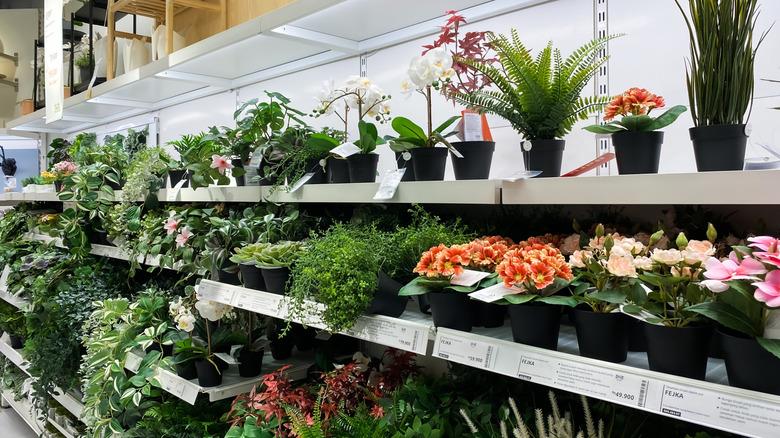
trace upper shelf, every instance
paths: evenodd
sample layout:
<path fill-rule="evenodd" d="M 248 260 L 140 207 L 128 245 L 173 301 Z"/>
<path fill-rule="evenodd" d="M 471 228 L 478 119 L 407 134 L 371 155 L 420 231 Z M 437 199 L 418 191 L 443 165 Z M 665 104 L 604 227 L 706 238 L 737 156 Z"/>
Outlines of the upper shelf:
<path fill-rule="evenodd" d="M 68 134 L 192 100 L 393 45 L 437 32 L 442 22 L 443 11 L 456 8 L 471 22 L 539 4 L 550 0 L 430 0 L 423 2 L 412 0 L 298 0 L 285 6 L 210 37 L 95 87 L 90 91 L 64 99 L 63 119 L 46 124 L 44 108 L 9 122 L 8 126 L 19 130 Z M 383 20 L 366 20 L 365 16 L 381 16 Z"/>

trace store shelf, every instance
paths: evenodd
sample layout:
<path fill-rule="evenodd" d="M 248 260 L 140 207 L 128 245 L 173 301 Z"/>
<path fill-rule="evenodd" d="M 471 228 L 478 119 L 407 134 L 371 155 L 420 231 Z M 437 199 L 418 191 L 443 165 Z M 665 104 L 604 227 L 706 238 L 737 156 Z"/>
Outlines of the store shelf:
<path fill-rule="evenodd" d="M 403 313 L 402 318 L 395 318 L 379 315 L 367 315 L 361 316 L 352 328 L 340 333 L 362 340 L 424 355 L 427 354 L 429 340 L 433 338 L 434 334 L 432 322 L 429 316 L 414 311 L 410 308 Z M 264 315 L 284 319 L 289 319 L 285 297 L 270 293 L 202 279 L 198 287 L 198 293 L 202 298 L 207 299 Z M 324 330 L 325 326 L 320 320 L 312 318 L 293 321 Z M 307 302 L 307 306 L 322 306 L 316 303 Z"/>
<path fill-rule="evenodd" d="M 62 426 L 53 419 L 50 417 L 46 419 L 48 420 L 48 422 L 60 433 L 66 438 L 77 438 L 69 432 Z"/>
<path fill-rule="evenodd" d="M 671 205 L 677 204 L 692 205 L 775 205 L 780 204 L 780 193 L 777 189 L 780 184 L 780 170 L 705 172 L 697 173 L 625 175 L 613 176 L 586 176 L 566 178 L 538 178 L 522 180 L 515 182 L 502 182 L 502 204 L 550 204 L 565 205 L 581 204 L 594 205 L 650 205 L 654 204 Z"/>
<path fill-rule="evenodd" d="M 35 433 L 40 435 L 43 431 L 43 427 L 39 425 L 35 417 L 32 412 L 32 407 L 26 400 L 22 399 L 18 401 L 14 400 L 13 394 L 9 391 L 3 389 L 2 393 L 2 397 L 5 401 L 22 419 Z"/>
<path fill-rule="evenodd" d="M 549 1 L 544 0 L 430 0 L 423 3 L 413 0 L 298 0 L 275 10 L 219 33 L 97 86 L 90 91 L 64 99 L 63 119 L 46 124 L 44 108 L 8 122 L 8 126 L 16 130 L 68 134 L 229 90 L 391 46 L 437 32 L 443 20 L 443 11 L 456 8 L 470 23 Z M 381 16 L 382 20 L 365 21 L 366 16 Z M 343 22 L 362 23 L 354 26 L 342 26 Z M 246 56 L 259 53 L 264 56 Z"/>
<path fill-rule="evenodd" d="M 29 306 L 29 301 L 24 298 L 12 294 L 3 289 L 0 289 L 0 299 L 7 302 L 17 308 L 21 310 L 26 310 Z"/>
<path fill-rule="evenodd" d="M 573 327 L 562 326 L 559 351 L 551 351 L 512 342 L 510 327 L 495 329 L 475 329 L 474 334 L 438 328 L 432 356 L 481 369 L 623 405 L 741 435 L 762 438 L 775 436 L 780 425 L 780 397 L 726 386 L 725 368 L 721 360 L 709 359 L 707 381 L 701 381 L 648 371 L 645 353 L 631 353 L 625 364 L 616 364 L 580 357 Z"/>
<path fill-rule="evenodd" d="M 76 397 L 57 388 L 51 393 L 52 397 L 77 418 L 80 418 L 85 406 Z M 0 353 L 8 359 L 29 376 L 31 376 L 28 370 L 29 364 L 24 358 L 19 350 L 14 350 L 6 341 L 6 334 L 0 341 Z"/>
<path fill-rule="evenodd" d="M 189 380 L 183 379 L 173 372 L 160 368 L 156 369 L 156 376 L 161 385 L 162 389 L 186 402 L 194 405 L 199 394 L 207 394 L 210 401 L 216 401 L 234 397 L 238 395 L 250 392 L 263 378 L 263 374 L 250 378 L 239 377 L 237 366 L 232 366 L 223 372 L 222 384 L 214 387 L 202 387 L 197 383 L 197 379 Z M 285 373 L 292 380 L 301 380 L 307 377 L 309 369 L 314 361 L 312 356 L 296 357 L 282 361 L 274 360 L 269 352 L 264 356 L 262 367 L 264 373 L 272 372 L 286 365 L 292 365 Z M 143 358 L 138 352 L 130 352 L 126 361 L 125 368 L 135 373 Z"/>

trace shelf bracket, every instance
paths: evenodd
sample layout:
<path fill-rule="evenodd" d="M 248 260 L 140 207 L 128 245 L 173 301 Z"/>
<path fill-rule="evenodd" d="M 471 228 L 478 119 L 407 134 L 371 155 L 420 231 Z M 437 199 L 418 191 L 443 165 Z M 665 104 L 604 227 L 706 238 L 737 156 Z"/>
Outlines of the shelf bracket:
<path fill-rule="evenodd" d="M 280 37 L 305 42 L 314 45 L 344 53 L 352 54 L 356 54 L 360 52 L 360 44 L 356 41 L 319 32 L 313 31 L 290 25 L 286 25 L 274 29 L 270 32 Z"/>
<path fill-rule="evenodd" d="M 180 80 L 183 81 L 203 84 L 214 87 L 225 89 L 229 89 L 233 88 L 233 80 L 211 76 L 177 71 L 172 71 L 168 70 L 156 74 L 155 76 L 164 79 Z"/>
<path fill-rule="evenodd" d="M 121 106 L 133 108 L 137 108 L 150 109 L 151 107 L 150 103 L 123 99 L 114 98 L 108 97 L 101 96 L 92 98 L 87 101 L 88 103 Z"/>

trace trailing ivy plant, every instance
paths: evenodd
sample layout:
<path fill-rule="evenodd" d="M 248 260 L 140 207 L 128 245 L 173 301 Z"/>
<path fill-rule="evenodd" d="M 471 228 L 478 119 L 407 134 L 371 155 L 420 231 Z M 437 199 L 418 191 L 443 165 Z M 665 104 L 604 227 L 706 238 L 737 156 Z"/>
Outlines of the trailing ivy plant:
<path fill-rule="evenodd" d="M 164 187 L 164 177 L 169 169 L 172 159 L 164 149 L 159 147 L 143 148 L 135 154 L 127 170 L 127 175 L 125 185 L 123 186 L 122 199 L 123 202 L 131 203 L 143 200 L 147 206 L 152 207 L 156 206 L 158 202 L 157 191 Z"/>

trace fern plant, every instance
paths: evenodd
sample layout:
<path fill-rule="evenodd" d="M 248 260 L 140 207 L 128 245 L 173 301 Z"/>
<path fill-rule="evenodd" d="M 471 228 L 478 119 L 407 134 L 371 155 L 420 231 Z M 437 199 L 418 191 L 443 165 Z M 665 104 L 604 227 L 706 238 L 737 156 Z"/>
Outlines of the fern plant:
<path fill-rule="evenodd" d="M 457 58 L 456 60 L 475 69 L 488 78 L 495 88 L 488 88 L 470 93 L 457 92 L 453 96 L 458 102 L 482 112 L 494 114 L 505 119 L 528 140 L 546 140 L 559 139 L 569 133 L 576 122 L 586 119 L 593 112 L 601 109 L 609 101 L 608 97 L 581 97 L 582 91 L 598 70 L 607 61 L 606 44 L 618 35 L 604 37 L 592 40 L 575 51 L 564 60 L 559 49 L 553 48 L 551 41 L 535 58 L 531 52 L 520 40 L 517 31 L 513 29 L 510 36 L 489 34 L 489 40 L 499 62 L 498 66 L 487 62 L 465 58 Z"/>

